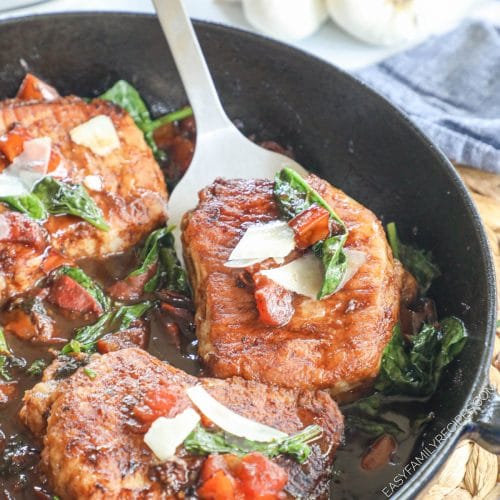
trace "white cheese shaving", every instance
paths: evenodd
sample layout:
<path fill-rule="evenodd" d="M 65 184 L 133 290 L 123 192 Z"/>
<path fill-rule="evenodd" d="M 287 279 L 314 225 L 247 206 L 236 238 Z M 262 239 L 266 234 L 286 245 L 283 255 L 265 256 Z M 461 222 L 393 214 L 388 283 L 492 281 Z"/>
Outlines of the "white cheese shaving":
<path fill-rule="evenodd" d="M 120 147 L 120 141 L 113 123 L 109 116 L 105 115 L 98 115 L 76 127 L 70 131 L 71 138 L 75 143 L 89 148 L 96 154 L 102 156 L 106 156 L 114 150 Z"/>
<path fill-rule="evenodd" d="M 310 252 L 301 257 L 283 266 L 267 270 L 261 271 L 262 274 L 289 291 L 315 299 L 320 291 L 324 275 L 324 270 L 320 259 Z M 345 248 L 344 251 L 347 258 L 347 268 L 343 279 L 337 288 L 334 293 L 342 289 L 345 285 L 357 272 L 361 266 L 366 260 L 366 255 L 362 252 Z"/>
<path fill-rule="evenodd" d="M 311 253 L 308 253 L 283 266 L 267 270 L 261 271 L 261 273 L 287 290 L 315 299 L 322 285 L 324 273 L 321 260 Z"/>
<path fill-rule="evenodd" d="M 194 429 L 200 420 L 199 414 L 190 407 L 172 418 L 160 417 L 154 421 L 144 437 L 144 443 L 150 448 L 157 458 L 163 462 L 174 456 L 177 449 Z"/>
<path fill-rule="evenodd" d="M 83 182 L 84 186 L 90 190 L 98 192 L 103 190 L 103 180 L 101 176 L 97 175 L 86 175 L 88 176 L 84 177 Z"/>
<path fill-rule="evenodd" d="M 186 390 L 188 396 L 196 407 L 207 417 L 214 423 L 225 431 L 233 435 L 255 441 L 262 442 L 267 442 L 288 436 L 287 434 L 274 428 L 249 419 L 234 412 L 220 403 L 214 398 L 200 385 L 196 385 Z"/>
<path fill-rule="evenodd" d="M 244 266 L 232 266 L 230 261 L 244 261 L 251 260 L 255 263 L 260 262 L 269 258 L 279 258 L 286 257 L 295 247 L 295 240 L 293 231 L 286 222 L 277 220 L 262 224 L 256 224 L 249 227 L 232 252 L 227 263 L 227 267 L 246 267 Z"/>
<path fill-rule="evenodd" d="M 29 193 L 32 189 L 34 185 L 47 175 L 47 171 L 51 152 L 51 139 L 47 137 L 43 137 L 24 141 L 23 152 L 15 158 L 11 164 L 0 174 L 0 196 L 17 196 Z"/>

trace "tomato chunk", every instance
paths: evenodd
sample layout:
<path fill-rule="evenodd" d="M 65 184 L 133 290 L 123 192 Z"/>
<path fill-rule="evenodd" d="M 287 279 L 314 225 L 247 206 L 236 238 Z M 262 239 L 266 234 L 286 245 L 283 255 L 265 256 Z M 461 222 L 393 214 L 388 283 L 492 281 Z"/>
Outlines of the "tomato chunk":
<path fill-rule="evenodd" d="M 204 462 L 200 476 L 201 486 L 197 491 L 201 499 L 210 499 L 221 500 L 233 498 L 240 500 L 278 500 L 284 497 L 283 490 L 288 480 L 288 473 L 278 465 L 259 453 L 251 453 L 242 458 L 230 454 L 220 455 L 210 455 Z"/>
<path fill-rule="evenodd" d="M 285 289 L 260 273 L 255 273 L 253 277 L 255 288 L 254 294 L 257 308 L 261 321 L 270 326 L 284 326 L 290 321 L 294 314 L 293 299 L 293 293 Z"/>
<path fill-rule="evenodd" d="M 157 265 L 153 263 L 144 273 L 127 277 L 124 279 L 116 282 L 109 287 L 107 291 L 112 298 L 123 301 L 136 300 L 142 296 L 144 287 L 149 280 L 153 277 L 157 269 Z"/>
<path fill-rule="evenodd" d="M 138 327 L 134 328 L 131 328 L 113 333 L 105 334 L 97 343 L 97 351 L 102 354 L 132 347 L 138 347 L 144 349 L 146 348 L 148 337 L 145 327 Z"/>
<path fill-rule="evenodd" d="M 85 314 L 89 313 L 98 315 L 103 312 L 102 307 L 92 295 L 73 279 L 66 275 L 61 275 L 55 279 L 51 286 L 48 300 L 53 304 L 63 309 Z"/>
<path fill-rule="evenodd" d="M 169 417 L 178 407 L 179 398 L 178 394 L 171 389 L 160 385 L 158 388 L 150 390 L 146 393 L 142 402 L 134 407 L 132 410 L 134 417 L 142 423 L 146 424 L 150 424 L 159 417 L 162 416 Z"/>
<path fill-rule="evenodd" d="M 326 209 L 318 205 L 311 205 L 309 208 L 303 211 L 289 221 L 289 226 L 294 230 L 296 246 L 300 249 L 305 249 L 328 237 L 330 233 L 330 214 Z"/>
<path fill-rule="evenodd" d="M 45 230 L 37 223 L 23 214 L 15 212 L 2 212 L 0 215 L 0 243 L 5 242 L 22 245 L 37 250 L 41 250 L 45 248 L 47 244 L 47 236 Z"/>
<path fill-rule="evenodd" d="M 361 467 L 365 470 L 374 470 L 382 467 L 388 464 L 392 455 L 397 447 L 397 443 L 394 437 L 389 434 L 384 434 L 378 438 L 363 455 L 361 461 Z"/>
<path fill-rule="evenodd" d="M 16 124 L 6 133 L 0 137 L 0 152 L 4 154 L 4 155 L 10 163 L 23 152 L 24 146 L 24 142 L 32 138 L 26 129 Z"/>
<path fill-rule="evenodd" d="M 266 500 L 277 499 L 288 481 L 288 475 L 286 471 L 263 455 L 257 452 L 246 455 L 236 467 L 234 473 L 240 482 L 242 491 L 245 495 L 245 499 L 252 500 L 257 499 Z"/>
<path fill-rule="evenodd" d="M 197 494 L 201 500 L 235 500 L 235 494 L 234 481 L 229 474 L 222 470 L 218 470 L 208 479 L 204 482 L 202 486 L 198 489 Z"/>
<path fill-rule="evenodd" d="M 56 89 L 38 78 L 31 73 L 27 73 L 23 81 L 20 86 L 16 98 L 23 100 L 45 100 L 49 101 L 57 98 L 60 96 Z"/>

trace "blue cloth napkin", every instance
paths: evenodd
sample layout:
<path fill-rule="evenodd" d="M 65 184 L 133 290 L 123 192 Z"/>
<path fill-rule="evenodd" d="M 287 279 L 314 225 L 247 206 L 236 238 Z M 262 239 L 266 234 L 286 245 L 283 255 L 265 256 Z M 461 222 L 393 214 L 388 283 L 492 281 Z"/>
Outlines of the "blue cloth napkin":
<path fill-rule="evenodd" d="M 416 47 L 387 59 L 373 66 L 360 70 L 356 75 L 399 107 L 454 161 L 500 174 L 500 28 L 480 21 L 467 21 L 455 30 L 447 34 L 431 38 Z"/>

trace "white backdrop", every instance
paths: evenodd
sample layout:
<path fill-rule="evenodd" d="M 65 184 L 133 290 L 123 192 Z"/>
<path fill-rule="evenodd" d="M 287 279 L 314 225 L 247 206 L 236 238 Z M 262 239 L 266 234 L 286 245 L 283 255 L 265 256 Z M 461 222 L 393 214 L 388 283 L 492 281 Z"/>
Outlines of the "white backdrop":
<path fill-rule="evenodd" d="M 309 38 L 292 44 L 347 70 L 359 68 L 377 61 L 406 47 L 388 48 L 374 47 L 356 40 L 337 27 L 331 22 L 326 22 L 318 32 Z M 153 7 L 149 0 L 54 0 L 20 9 L 7 11 L 0 14 L 0 19 L 12 17 L 51 12 L 95 10 L 144 12 L 153 13 Z M 251 26 L 247 23 L 239 5 L 218 0 L 185 0 L 186 6 L 192 18 L 214 21 L 252 30 Z M 491 0 L 485 0 L 480 6 L 475 8 L 471 15 L 478 17 L 489 19 L 500 25 L 500 2 Z M 16 0 L 0 0 L 0 7 L 4 1 L 11 3 Z"/>

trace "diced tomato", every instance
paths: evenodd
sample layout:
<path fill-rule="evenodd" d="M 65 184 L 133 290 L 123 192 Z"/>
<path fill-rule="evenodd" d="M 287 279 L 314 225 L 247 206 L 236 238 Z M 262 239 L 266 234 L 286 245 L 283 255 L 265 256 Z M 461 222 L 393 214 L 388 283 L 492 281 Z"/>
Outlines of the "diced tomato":
<path fill-rule="evenodd" d="M 300 249 L 305 249 L 328 237 L 330 232 L 330 214 L 326 209 L 318 205 L 311 205 L 309 208 L 301 212 L 288 223 L 290 227 L 294 230 L 296 246 Z"/>
<path fill-rule="evenodd" d="M 235 494 L 234 481 L 229 474 L 221 470 L 219 470 L 205 481 L 201 487 L 197 491 L 198 497 L 202 500 L 235 500 Z"/>
<path fill-rule="evenodd" d="M 160 386 L 153 390 L 149 390 L 146 394 L 142 402 L 134 407 L 132 411 L 134 417 L 142 423 L 146 424 L 150 424 L 160 416 L 164 416 L 168 417 L 178 406 L 179 399 L 178 394 L 171 389 L 164 386 Z"/>
<path fill-rule="evenodd" d="M 156 263 L 143 273 L 135 276 L 131 276 L 116 282 L 107 289 L 108 294 L 114 299 L 123 301 L 136 300 L 140 298 L 143 293 L 144 286 L 155 274 L 157 267 Z"/>
<path fill-rule="evenodd" d="M 4 154 L 7 159 L 10 163 L 23 152 L 24 146 L 24 142 L 32 138 L 26 129 L 16 124 L 6 133 L 0 137 L 0 152 Z"/>
<path fill-rule="evenodd" d="M 48 253 L 44 260 L 42 264 L 42 271 L 46 274 L 48 274 L 52 271 L 64 265 L 73 265 L 74 263 L 72 260 L 64 256 L 55 250 L 51 249 Z"/>
<path fill-rule="evenodd" d="M 11 382 L 4 382 L 0 383 L 0 405 L 4 405 L 8 403 L 15 395 L 17 391 L 17 382 L 13 381 Z"/>
<path fill-rule="evenodd" d="M 240 482 L 241 488 L 246 500 L 271 500 L 278 499 L 280 494 L 287 483 L 288 479 L 288 475 L 286 471 L 278 465 L 259 453 L 250 453 L 244 457 L 234 471 L 234 475 Z"/>
<path fill-rule="evenodd" d="M 293 299 L 293 293 L 287 290 L 260 273 L 255 273 L 253 277 L 255 288 L 254 294 L 257 308 L 260 320 L 266 324 L 272 326 L 284 326 L 290 321 L 294 314 Z"/>
<path fill-rule="evenodd" d="M 384 434 L 378 438 L 363 455 L 361 461 L 361 467 L 365 470 L 374 470 L 382 467 L 388 464 L 392 455 L 397 447 L 397 443 L 394 437 L 389 434 Z"/>
<path fill-rule="evenodd" d="M 148 335 L 146 329 L 142 327 L 135 328 L 131 328 L 113 333 L 105 334 L 97 343 L 97 351 L 102 354 L 132 347 L 138 347 L 144 349 L 146 348 Z"/>
<path fill-rule="evenodd" d="M 61 161 L 61 156 L 53 149 L 51 149 L 48 166 L 47 167 L 47 171 L 48 173 L 53 172 L 57 168 Z"/>
<path fill-rule="evenodd" d="M 45 100 L 49 101 L 58 98 L 59 94 L 55 88 L 49 85 L 35 76 L 29 73 L 28 72 L 20 86 L 16 98 L 24 100 Z"/>
<path fill-rule="evenodd" d="M 198 490 L 198 495 L 203 499 L 223 500 L 227 498 L 234 498 L 238 500 L 277 500 L 283 498 L 283 490 L 288 480 L 288 473 L 279 466 L 259 453 L 251 453 L 242 458 L 230 454 L 220 455 L 210 455 L 204 462 L 200 476 L 201 486 Z M 219 493 L 234 496 L 214 496 Z"/>
<path fill-rule="evenodd" d="M 4 329 L 9 332 L 24 340 L 28 340 L 36 337 L 37 331 L 32 319 L 28 313 L 20 309 L 15 309 L 6 313 L 4 319 L 6 322 L 4 325 Z"/>
<path fill-rule="evenodd" d="M 42 227 L 37 223 L 23 214 L 12 212 L 4 212 L 0 214 L 0 242 L 6 242 L 24 245 L 39 250 L 43 249 L 46 245 L 46 233 Z"/>
<path fill-rule="evenodd" d="M 63 309 L 76 312 L 83 314 L 89 313 L 98 315 L 103 312 L 102 307 L 92 295 L 73 279 L 66 275 L 61 275 L 55 279 L 51 285 L 48 297 L 49 302 Z"/>

